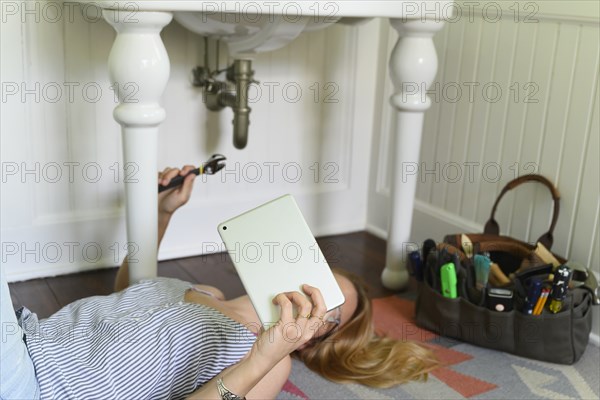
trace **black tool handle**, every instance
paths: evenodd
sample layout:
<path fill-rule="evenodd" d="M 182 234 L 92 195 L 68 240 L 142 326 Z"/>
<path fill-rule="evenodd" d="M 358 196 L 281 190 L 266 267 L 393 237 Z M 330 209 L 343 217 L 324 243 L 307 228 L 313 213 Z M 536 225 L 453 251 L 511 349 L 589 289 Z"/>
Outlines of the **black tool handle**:
<path fill-rule="evenodd" d="M 191 174 L 199 175 L 201 174 L 200 169 L 201 168 L 196 168 L 187 174 L 183 176 L 179 175 L 173 178 L 167 186 L 164 186 L 159 184 L 158 187 L 158 192 L 160 193 L 166 190 L 168 190 L 179 186 L 182 185 L 186 177 Z"/>

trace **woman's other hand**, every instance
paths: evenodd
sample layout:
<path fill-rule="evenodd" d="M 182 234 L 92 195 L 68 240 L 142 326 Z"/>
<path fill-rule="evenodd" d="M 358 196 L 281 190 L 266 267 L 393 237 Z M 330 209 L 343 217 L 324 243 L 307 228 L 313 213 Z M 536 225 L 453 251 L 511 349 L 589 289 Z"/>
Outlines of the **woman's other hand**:
<path fill-rule="evenodd" d="M 310 340 L 323 324 L 323 317 L 327 311 L 323 297 L 319 289 L 305 284 L 302 290 L 311 298 L 312 302 L 299 292 L 287 292 L 279 294 L 273 299 L 273 303 L 280 306 L 280 319 L 277 323 L 261 333 L 254 345 L 251 356 L 261 357 L 271 362 L 276 363 L 299 348 Z M 298 313 L 294 318 L 294 305 Z"/>
<path fill-rule="evenodd" d="M 158 210 L 159 214 L 171 215 L 179 208 L 188 202 L 193 188 L 193 184 L 196 176 L 195 174 L 191 174 L 186 177 L 183 184 L 177 187 L 162 192 L 158 194 Z M 158 174 L 158 184 L 165 186 L 169 184 L 172 179 L 179 175 L 184 176 L 194 169 L 196 168 L 190 165 L 186 165 L 181 169 L 168 167 Z"/>
<path fill-rule="evenodd" d="M 280 306 L 280 318 L 278 322 L 267 330 L 262 330 L 247 356 L 237 363 L 229 367 L 188 397 L 188 400 L 196 399 L 200 400 L 222 398 L 217 389 L 217 380 L 221 379 L 230 391 L 240 397 L 261 398 L 274 398 L 278 394 L 288 377 L 291 370 L 291 364 L 288 355 L 309 341 L 315 334 L 323 323 L 323 317 L 327 311 L 322 295 L 317 288 L 307 285 L 303 285 L 302 290 L 312 299 L 310 300 L 299 292 L 287 292 L 279 294 L 273 299 L 273 303 Z M 294 318 L 294 306 L 299 314 Z"/>

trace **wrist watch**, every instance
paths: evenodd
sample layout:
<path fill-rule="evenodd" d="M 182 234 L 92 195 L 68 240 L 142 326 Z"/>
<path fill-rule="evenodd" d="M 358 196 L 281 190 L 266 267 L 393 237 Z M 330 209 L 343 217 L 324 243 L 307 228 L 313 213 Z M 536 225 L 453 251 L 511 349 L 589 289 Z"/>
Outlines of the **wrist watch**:
<path fill-rule="evenodd" d="M 223 380 L 220 376 L 217 381 L 217 388 L 222 400 L 245 400 L 245 397 L 241 397 L 233 393 L 224 385 Z"/>

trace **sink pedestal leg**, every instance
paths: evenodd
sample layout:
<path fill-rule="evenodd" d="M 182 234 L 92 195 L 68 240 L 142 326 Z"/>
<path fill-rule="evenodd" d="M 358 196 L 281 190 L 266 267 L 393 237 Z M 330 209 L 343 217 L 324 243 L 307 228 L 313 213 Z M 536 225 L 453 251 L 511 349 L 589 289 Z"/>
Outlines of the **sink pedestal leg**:
<path fill-rule="evenodd" d="M 390 206 L 390 220 L 388 231 L 386 266 L 382 274 L 382 284 L 389 289 L 401 289 L 407 286 L 409 278 L 406 268 L 404 250 L 410 239 L 414 201 L 418 176 L 415 169 L 419 161 L 424 112 L 430 107 L 431 101 L 425 93 L 435 77 L 437 70 L 437 57 L 432 38 L 435 33 L 443 26 L 443 22 L 415 20 L 391 19 L 390 23 L 398 32 L 400 36 L 391 56 L 390 63 L 390 74 L 396 90 L 390 100 L 392 106 L 398 110 L 394 149 Z"/>
<path fill-rule="evenodd" d="M 157 273 L 157 144 L 159 125 L 164 121 L 166 114 L 159 101 L 169 78 L 170 64 L 166 50 L 159 34 L 163 27 L 171 21 L 173 14 L 166 12 L 138 12 L 132 15 L 131 11 L 103 10 L 103 17 L 118 32 L 109 57 L 109 71 L 111 80 L 117 89 L 119 104 L 115 109 L 113 115 L 115 119 L 122 127 L 123 149 L 123 179 L 125 184 L 126 202 L 126 222 L 128 241 L 127 245 L 130 284 L 142 279 L 155 277 Z"/>

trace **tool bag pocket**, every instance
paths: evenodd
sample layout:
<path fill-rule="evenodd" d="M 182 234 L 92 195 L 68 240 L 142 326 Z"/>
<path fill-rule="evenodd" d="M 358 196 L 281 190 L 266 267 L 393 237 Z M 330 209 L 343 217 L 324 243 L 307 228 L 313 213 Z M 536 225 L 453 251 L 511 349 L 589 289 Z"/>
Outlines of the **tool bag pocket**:
<path fill-rule="evenodd" d="M 591 311 L 592 297 L 590 293 L 581 289 L 574 289 L 567 300 L 570 304 L 568 308 L 556 314 L 549 314 L 545 313 L 538 316 L 525 315 L 517 312 L 515 316 L 515 341 L 516 347 L 514 353 L 525 357 L 563 364 L 572 364 L 580 358 L 587 346 L 592 325 L 592 315 Z"/>
<path fill-rule="evenodd" d="M 556 314 L 543 314 L 539 316 L 526 315 L 516 310 L 505 312 L 498 312 L 473 304 L 463 297 L 452 299 L 444 297 L 424 281 L 419 286 L 419 291 L 416 302 L 416 321 L 419 326 L 444 336 L 456 339 L 479 346 L 534 359 L 562 364 L 572 364 L 580 358 L 587 346 L 592 324 L 592 296 L 587 290 L 573 289 L 562 311 Z"/>

